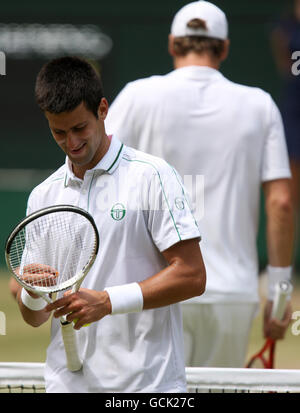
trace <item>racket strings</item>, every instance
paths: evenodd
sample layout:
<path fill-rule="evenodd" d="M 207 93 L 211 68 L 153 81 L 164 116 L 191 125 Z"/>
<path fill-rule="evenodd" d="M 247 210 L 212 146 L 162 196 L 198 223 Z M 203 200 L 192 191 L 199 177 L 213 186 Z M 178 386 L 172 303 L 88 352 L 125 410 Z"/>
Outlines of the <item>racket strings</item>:
<path fill-rule="evenodd" d="M 10 252 L 10 263 L 14 272 L 21 281 L 32 287 L 47 287 L 54 290 L 61 289 L 61 286 L 72 279 L 86 267 L 94 253 L 96 242 L 93 228 L 89 220 L 82 215 L 71 211 L 59 211 L 41 216 L 30 222 L 17 233 L 11 245 Z"/>

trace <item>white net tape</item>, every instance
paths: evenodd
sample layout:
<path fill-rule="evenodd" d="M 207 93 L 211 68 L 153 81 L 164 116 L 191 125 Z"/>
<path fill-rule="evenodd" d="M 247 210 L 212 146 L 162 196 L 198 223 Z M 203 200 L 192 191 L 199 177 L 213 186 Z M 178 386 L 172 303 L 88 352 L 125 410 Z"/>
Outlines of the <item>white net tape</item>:
<path fill-rule="evenodd" d="M 278 369 L 270 370 L 265 369 L 227 368 L 192 368 L 186 368 L 188 392 L 287 392 L 296 393 L 300 392 L 300 370 L 282 370 Z M 44 363 L 0 363 L 0 392 L 40 392 L 44 391 Z"/>
<path fill-rule="evenodd" d="M 44 391 L 44 363 L 12 363 L 14 362 L 6 363 L 1 362 L 0 365 L 0 392 L 37 392 Z"/>
<path fill-rule="evenodd" d="M 194 368 L 188 367 L 186 371 L 187 380 L 189 391 L 211 391 L 218 390 L 226 392 L 238 391 L 257 392 L 300 392 L 300 370 L 261 369 L 231 368 Z"/>

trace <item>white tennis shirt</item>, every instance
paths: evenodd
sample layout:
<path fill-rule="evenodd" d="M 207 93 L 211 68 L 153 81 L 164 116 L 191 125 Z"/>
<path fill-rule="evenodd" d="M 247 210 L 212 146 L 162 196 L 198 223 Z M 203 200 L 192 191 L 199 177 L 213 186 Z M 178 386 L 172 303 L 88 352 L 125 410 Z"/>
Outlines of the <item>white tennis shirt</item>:
<path fill-rule="evenodd" d="M 202 239 L 201 246 L 207 273 L 206 291 L 201 297 L 191 299 L 195 302 L 236 301 L 254 302 L 258 300 L 258 261 L 256 243 L 258 227 L 261 182 L 290 177 L 290 173 L 286 146 L 281 117 L 277 107 L 269 94 L 260 89 L 241 85 L 229 81 L 218 71 L 208 67 L 190 66 L 175 70 L 166 75 L 137 80 L 126 85 L 110 107 L 106 123 L 107 133 L 116 133 L 121 141 L 138 149 L 163 158 L 178 170 L 192 199 L 192 205 L 195 210 L 195 215 L 201 227 Z M 203 203 L 203 181 L 204 183 L 204 208 Z"/>
<path fill-rule="evenodd" d="M 118 139 L 113 138 L 108 151 L 96 167 L 86 172 L 83 180 L 76 178 L 70 168 L 68 158 L 63 166 L 33 190 L 28 200 L 28 213 L 50 205 L 71 204 L 87 210 L 93 217 L 98 227 L 100 239 L 99 253 L 93 266 L 82 284 L 83 287 L 101 291 L 106 287 L 141 281 L 160 271 L 167 265 L 160 251 L 163 251 L 181 240 L 201 237 L 187 201 L 185 191 L 177 172 L 164 161 L 160 159 L 124 146 Z M 45 375 L 47 392 L 185 392 L 185 373 L 181 315 L 179 303 L 156 309 L 121 315 L 110 315 L 78 331 L 79 347 L 80 355 L 83 360 L 83 370 L 75 373 L 69 372 L 66 367 L 64 349 L 58 320 L 52 320 L 51 342 L 48 348 Z"/>

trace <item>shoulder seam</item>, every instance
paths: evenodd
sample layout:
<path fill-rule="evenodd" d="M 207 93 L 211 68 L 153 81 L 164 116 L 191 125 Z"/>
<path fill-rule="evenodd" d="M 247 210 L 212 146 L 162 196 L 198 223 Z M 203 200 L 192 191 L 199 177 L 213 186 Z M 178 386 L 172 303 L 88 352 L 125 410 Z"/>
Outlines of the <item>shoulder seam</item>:
<path fill-rule="evenodd" d="M 168 207 L 169 212 L 173 222 L 174 227 L 176 231 L 180 241 L 181 241 L 181 237 L 173 215 L 167 198 L 164 188 L 159 172 L 156 167 L 155 165 L 148 161 L 136 159 L 127 159 L 123 157 L 123 159 L 124 159 L 129 162 L 136 162 L 145 163 L 153 167 L 159 179 L 160 184 L 164 198 Z"/>

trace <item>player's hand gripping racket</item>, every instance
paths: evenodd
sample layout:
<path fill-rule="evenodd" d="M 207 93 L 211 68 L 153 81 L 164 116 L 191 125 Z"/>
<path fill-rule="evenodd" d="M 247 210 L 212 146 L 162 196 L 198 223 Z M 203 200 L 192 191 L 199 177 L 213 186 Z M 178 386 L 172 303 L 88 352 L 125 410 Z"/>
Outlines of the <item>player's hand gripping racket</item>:
<path fill-rule="evenodd" d="M 99 235 L 93 218 L 84 210 L 77 207 L 66 205 L 58 205 L 39 210 L 29 215 L 19 223 L 9 236 L 5 248 L 6 262 L 17 282 L 26 289 L 44 298 L 47 303 L 52 303 L 51 294 L 72 288 L 72 292 L 76 292 L 90 269 L 97 255 L 99 244 Z M 82 363 L 78 354 L 75 331 L 72 323 L 66 322 L 66 317 L 61 318 L 62 333 L 65 349 L 68 369 L 74 371 L 80 370 Z"/>
<path fill-rule="evenodd" d="M 246 366 L 248 368 L 263 368 L 270 369 L 274 368 L 274 356 L 275 352 L 276 340 L 270 339 L 272 338 L 267 338 L 263 346 L 260 351 L 253 355 Z M 273 305 L 272 309 L 271 318 L 275 318 L 279 320 L 283 319 L 286 307 L 287 298 L 291 293 L 292 289 L 292 285 L 287 281 L 282 281 L 276 285 L 275 294 Z"/>

